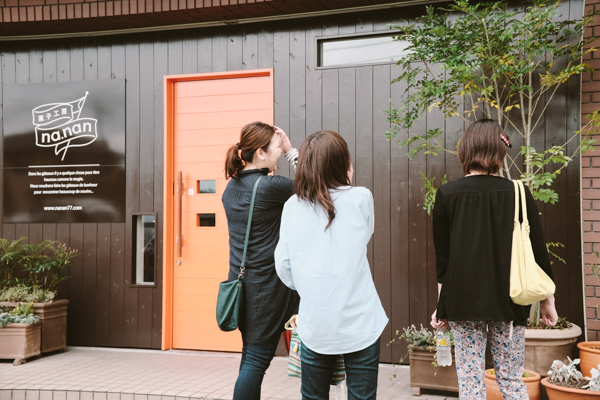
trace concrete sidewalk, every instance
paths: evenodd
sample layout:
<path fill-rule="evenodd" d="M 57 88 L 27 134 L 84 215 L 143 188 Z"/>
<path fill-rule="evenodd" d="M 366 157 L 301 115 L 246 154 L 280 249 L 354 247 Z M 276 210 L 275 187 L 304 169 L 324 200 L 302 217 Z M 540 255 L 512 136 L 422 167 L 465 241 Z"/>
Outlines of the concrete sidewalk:
<path fill-rule="evenodd" d="M 198 399 L 231 399 L 240 361 L 240 354 L 186 351 L 168 351 L 90 348 L 74 347 L 61 354 L 56 354 L 30 361 L 20 366 L 13 366 L 10 360 L 0 360 L 0 400 L 175 400 Z M 262 387 L 262 399 L 301 399 L 299 379 L 287 376 L 287 358 L 276 357 L 267 372 Z M 409 386 L 409 367 L 380 364 L 378 400 L 412 398 L 412 390 Z M 423 395 L 414 399 L 445 399 L 444 393 L 423 390 Z M 450 398 L 457 398 L 457 394 L 445 394 Z M 332 391 L 331 399 L 335 398 Z"/>

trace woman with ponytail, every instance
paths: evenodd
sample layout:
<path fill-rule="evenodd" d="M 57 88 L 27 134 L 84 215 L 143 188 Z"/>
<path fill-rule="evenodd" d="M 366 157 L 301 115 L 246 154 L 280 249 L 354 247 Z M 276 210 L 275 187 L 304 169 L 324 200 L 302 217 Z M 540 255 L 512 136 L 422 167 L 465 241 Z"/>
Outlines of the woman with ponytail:
<path fill-rule="evenodd" d="M 295 168 L 298 152 L 292 146 L 284 130 L 261 122 L 253 122 L 242 128 L 240 141 L 228 150 L 225 165 L 225 176 L 229 181 L 222 198 L 229 229 L 230 263 L 229 281 L 236 280 L 239 275 L 253 188 L 259 176 L 264 176 L 258 185 L 246 257 L 244 278 L 245 300 L 245 316 L 239 328 L 242 334 L 243 346 L 239 375 L 234 390 L 233 400 L 259 400 L 263 376 L 275 353 L 285 322 L 297 312 L 299 300 L 297 293 L 284 285 L 277 276 L 274 263 L 274 253 L 278 240 L 283 204 L 294 194 L 294 181 L 286 177 L 267 175 L 277 169 L 277 162 L 283 151 L 291 165 Z"/>
<path fill-rule="evenodd" d="M 297 327 L 297 332 L 302 342 L 301 361 L 303 399 L 329 399 L 330 379 L 339 353 L 344 357 L 349 399 L 376 399 L 380 342 L 379 338 L 388 321 L 375 288 L 367 257 L 367 245 L 374 231 L 374 204 L 371 192 L 363 187 L 351 187 L 353 172 L 350 155 L 346 142 L 337 132 L 321 131 L 307 137 L 300 150 L 295 185 L 295 195 L 286 202 L 282 216 L 279 242 L 275 251 L 276 270 L 284 284 L 297 291 L 301 298 Z"/>

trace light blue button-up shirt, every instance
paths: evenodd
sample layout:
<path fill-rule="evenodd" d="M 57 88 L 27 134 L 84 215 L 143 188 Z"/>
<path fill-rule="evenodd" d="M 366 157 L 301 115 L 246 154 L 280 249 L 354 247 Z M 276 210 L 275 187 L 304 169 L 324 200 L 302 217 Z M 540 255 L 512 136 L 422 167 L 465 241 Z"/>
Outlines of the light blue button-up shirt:
<path fill-rule="evenodd" d="M 293 195 L 285 204 L 282 217 L 279 243 L 275 251 L 275 259 L 277 274 L 285 285 L 298 291 L 300 297 L 298 334 L 303 343 L 315 352 L 322 354 L 345 354 L 365 349 L 376 341 L 387 324 L 388 320 L 374 285 L 367 258 L 367 245 L 374 230 L 374 208 L 372 193 L 367 188 L 347 186 L 329 190 L 336 210 L 335 218 L 329 228 L 325 230 L 328 220 L 327 214 L 318 203 L 314 205 Z"/>

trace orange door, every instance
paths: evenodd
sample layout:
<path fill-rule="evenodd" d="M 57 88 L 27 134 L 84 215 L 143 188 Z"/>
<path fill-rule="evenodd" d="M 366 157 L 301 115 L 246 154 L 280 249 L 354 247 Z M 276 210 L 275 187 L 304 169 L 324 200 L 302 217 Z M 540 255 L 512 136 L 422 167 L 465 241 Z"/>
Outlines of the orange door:
<path fill-rule="evenodd" d="M 259 76 L 254 72 L 187 76 L 185 80 L 177 80 L 170 86 L 172 90 L 172 125 L 171 146 L 173 159 L 169 160 L 172 167 L 167 169 L 173 184 L 172 212 L 167 211 L 167 216 L 172 219 L 171 241 L 173 248 L 169 253 L 170 268 L 166 268 L 167 273 L 172 273 L 172 348 L 225 351 L 241 351 L 241 336 L 238 332 L 220 332 L 216 322 L 215 310 L 219 283 L 227 278 L 229 267 L 229 254 L 227 222 L 221 199 L 227 183 L 224 177 L 224 166 L 226 151 L 239 140 L 240 130 L 245 124 L 259 120 L 273 125 L 273 73 L 269 70 Z"/>

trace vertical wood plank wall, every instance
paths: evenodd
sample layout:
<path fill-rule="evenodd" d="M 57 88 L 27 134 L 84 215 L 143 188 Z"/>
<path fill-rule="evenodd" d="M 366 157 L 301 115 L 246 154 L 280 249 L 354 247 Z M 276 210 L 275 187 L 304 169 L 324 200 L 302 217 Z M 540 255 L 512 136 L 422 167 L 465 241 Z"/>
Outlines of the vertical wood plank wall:
<path fill-rule="evenodd" d="M 398 330 L 411 324 L 427 324 L 436 304 L 435 258 L 431 236 L 431 221 L 422 208 L 423 195 L 419 172 L 456 179 L 463 175 L 457 160 L 451 156 L 420 156 L 409 163 L 405 149 L 399 149 L 395 141 L 386 141 L 383 135 L 390 126 L 381 110 L 386 109 L 390 98 L 398 103 L 405 88 L 402 83 L 389 84 L 399 73 L 399 67 L 389 64 L 316 70 L 316 36 L 385 31 L 388 23 L 410 20 L 423 13 L 423 8 L 401 8 L 387 11 L 230 27 L 94 38 L 30 42 L 2 43 L 0 83 L 61 82 L 121 78 L 126 78 L 126 106 L 127 220 L 123 223 L 47 224 L 1 224 L 2 236 L 9 239 L 28 236 L 30 241 L 53 239 L 67 243 L 81 252 L 70 268 L 70 279 L 61 288 L 60 297 L 70 299 L 68 337 L 69 345 L 160 348 L 162 279 L 163 75 L 263 68 L 275 68 L 275 122 L 289 133 L 293 146 L 299 147 L 306 136 L 320 129 L 332 129 L 340 132 L 348 142 L 355 165 L 355 184 L 369 188 L 374 194 L 376 213 L 376 230 L 369 247 L 369 259 L 380 298 L 391 321 L 382 336 L 382 362 L 397 362 L 405 352 L 404 346 L 386 346 Z M 555 263 L 555 275 L 559 278 L 557 295 L 558 313 L 579 324 L 583 324 L 579 207 L 573 206 L 579 199 L 579 159 L 558 180 L 556 186 L 562 199 L 558 206 L 546 207 L 543 215 L 548 241 L 561 241 L 569 246 L 556 252 L 569 261 L 567 266 Z M 157 288 L 132 287 L 132 213 L 157 213 Z M 579 127 L 578 108 L 580 81 L 572 80 L 551 106 L 539 145 L 547 146 Z M 444 121 L 441 115 L 431 112 L 420 122 L 417 129 L 446 128 L 446 142 L 454 147 L 464 128 L 462 121 Z M 581 8 L 581 0 L 564 3 L 565 14 Z M 290 175 L 287 163 L 281 160 L 279 174 Z"/>

